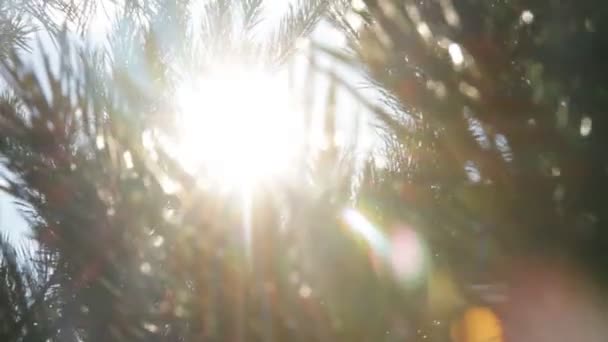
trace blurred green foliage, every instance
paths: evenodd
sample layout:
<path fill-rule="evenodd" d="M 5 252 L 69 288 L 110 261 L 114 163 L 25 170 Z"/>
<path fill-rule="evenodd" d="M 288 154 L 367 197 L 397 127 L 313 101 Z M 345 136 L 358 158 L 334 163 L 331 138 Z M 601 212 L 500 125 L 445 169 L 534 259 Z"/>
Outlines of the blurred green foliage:
<path fill-rule="evenodd" d="M 506 335 L 512 340 L 558 340 L 546 325 L 519 325 L 518 314 L 527 308 L 518 295 L 522 279 L 512 276 L 521 264 L 558 260 L 574 269 L 589 294 L 604 290 L 607 240 L 605 228 L 606 159 L 603 149 L 607 135 L 604 113 L 608 80 L 602 70 L 607 49 L 604 17 L 608 8 L 600 1 L 439 0 L 373 1 L 304 1 L 292 7 L 267 38 L 255 39 L 255 28 L 264 20 L 261 0 L 218 0 L 206 2 L 199 27 L 191 27 L 196 7 L 187 1 L 121 1 L 107 44 L 97 48 L 76 42 L 102 2 L 53 0 L 0 3 L 0 70 L 7 87 L 0 104 L 0 161 L 6 169 L 1 189 L 13 196 L 31 227 L 35 247 L 21 252 L 28 259 L 20 265 L 14 248 L 3 240 L 0 268 L 0 338 L 9 341 L 256 341 L 358 341 L 449 340 L 449 323 L 467 305 L 492 306 L 504 319 Z M 161 134 L 178 134 L 172 124 L 173 96 L 183 74 L 201 74 L 228 55 L 275 70 L 287 63 L 299 45 L 321 19 L 339 29 L 348 40 L 346 49 L 310 45 L 308 79 L 316 72 L 331 79 L 325 105 L 325 136 L 335 140 L 337 90 L 345 90 L 372 114 L 382 142 L 363 165 L 356 163 L 353 152 L 331 144 L 324 150 L 307 150 L 298 166 L 302 172 L 288 182 L 279 182 L 252 194 L 249 241 L 242 230 L 244 212 L 237 197 L 207 190 L 164 149 Z M 315 62 L 317 52 L 360 71 L 380 95 L 380 105 L 371 101 L 355 86 Z M 50 32 L 61 53 L 56 67 L 46 54 L 35 71 L 22 51 L 32 46 L 30 26 Z M 589 342 L 605 328 L 592 323 L 586 329 Z M 49 13 L 62 13 L 66 19 L 64 27 L 49 18 Z M 314 97 L 314 81 L 303 91 Z"/>

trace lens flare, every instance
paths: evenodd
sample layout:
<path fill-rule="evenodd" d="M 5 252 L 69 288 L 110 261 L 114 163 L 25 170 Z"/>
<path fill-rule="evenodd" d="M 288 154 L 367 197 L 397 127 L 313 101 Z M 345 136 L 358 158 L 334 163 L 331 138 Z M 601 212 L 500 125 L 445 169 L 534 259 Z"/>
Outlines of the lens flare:
<path fill-rule="evenodd" d="M 365 239 L 366 241 L 375 252 L 383 256 L 388 256 L 390 245 L 389 241 L 386 238 L 372 223 L 367 220 L 367 218 L 354 209 L 346 209 L 343 214 L 344 219 L 351 229 Z"/>
<path fill-rule="evenodd" d="M 356 210 L 350 208 L 343 211 L 343 218 L 351 230 L 365 240 L 373 252 L 375 257 L 379 257 L 385 265 L 389 266 L 393 273 L 400 281 L 411 282 L 420 278 L 426 262 L 426 255 L 423 242 L 415 230 L 404 226 L 400 226 L 395 229 L 392 235 L 388 238 L 363 215 Z"/>
<path fill-rule="evenodd" d="M 414 280 L 420 275 L 424 267 L 425 259 L 423 245 L 417 234 L 414 230 L 407 228 L 399 228 L 393 235 L 391 240 L 392 244 L 390 260 L 393 271 L 401 280 Z"/>

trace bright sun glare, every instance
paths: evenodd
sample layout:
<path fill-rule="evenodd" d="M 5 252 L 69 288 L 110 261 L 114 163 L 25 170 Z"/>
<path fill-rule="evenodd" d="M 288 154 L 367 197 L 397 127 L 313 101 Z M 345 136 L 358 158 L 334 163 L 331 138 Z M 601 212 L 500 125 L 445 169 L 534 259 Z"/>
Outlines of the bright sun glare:
<path fill-rule="evenodd" d="M 300 148 L 302 141 L 301 116 L 297 115 L 295 108 L 290 102 L 286 77 L 281 74 L 271 74 L 256 70 L 246 70 L 234 66 L 227 68 L 217 68 L 215 72 L 182 85 L 176 95 L 178 110 L 178 144 L 176 156 L 186 169 L 193 174 L 206 174 L 215 182 L 225 186 L 236 186 L 251 185 L 272 180 L 286 174 Z"/>

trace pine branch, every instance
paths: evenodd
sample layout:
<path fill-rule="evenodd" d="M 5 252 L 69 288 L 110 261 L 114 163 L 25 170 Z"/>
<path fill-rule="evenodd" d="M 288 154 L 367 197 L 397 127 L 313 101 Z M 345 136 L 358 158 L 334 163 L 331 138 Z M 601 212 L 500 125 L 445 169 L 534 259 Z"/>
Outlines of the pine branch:
<path fill-rule="evenodd" d="M 0 3 L 0 59 L 5 58 L 9 52 L 14 47 L 25 50 L 29 50 L 28 37 L 31 33 L 35 31 L 34 27 L 30 25 L 26 18 L 27 12 L 20 3 L 12 0 L 8 0 Z"/>
<path fill-rule="evenodd" d="M 31 250 L 22 248 L 22 253 L 26 260 L 20 261 L 14 248 L 3 235 L 0 239 L 0 251 L 1 255 L 0 266 L 0 296 L 3 302 L 3 309 L 1 310 L 3 321 L 0 333 L 4 340 L 11 341 L 37 339 L 46 339 L 52 337 L 55 332 L 48 327 L 52 326 L 51 318 L 47 309 L 49 303 L 47 301 L 50 288 L 54 283 L 54 278 L 45 272 L 39 274 L 29 266 L 33 264 L 43 264 L 48 268 L 52 263 L 32 256 Z"/>
<path fill-rule="evenodd" d="M 305 38 L 313 30 L 315 26 L 323 17 L 330 7 L 331 1 L 317 0 L 302 0 L 295 4 L 291 4 L 287 13 L 280 21 L 279 26 L 270 39 L 270 50 L 273 56 L 273 64 L 281 65 L 285 60 L 294 50 L 301 38 Z"/>

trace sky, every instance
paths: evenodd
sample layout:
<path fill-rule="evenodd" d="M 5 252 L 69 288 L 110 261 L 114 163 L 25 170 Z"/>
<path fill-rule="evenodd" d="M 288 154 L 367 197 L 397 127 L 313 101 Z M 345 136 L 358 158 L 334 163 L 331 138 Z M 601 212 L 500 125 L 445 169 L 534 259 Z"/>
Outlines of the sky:
<path fill-rule="evenodd" d="M 19 212 L 17 207 L 14 203 L 14 198 L 0 191 L 0 233 L 8 238 L 10 242 L 19 245 L 26 243 L 27 235 L 29 233 L 28 226 L 26 222 Z M 0 165 L 0 174 L 5 174 L 6 169 Z M 4 181 L 0 179 L 0 185 L 7 185 Z"/>

